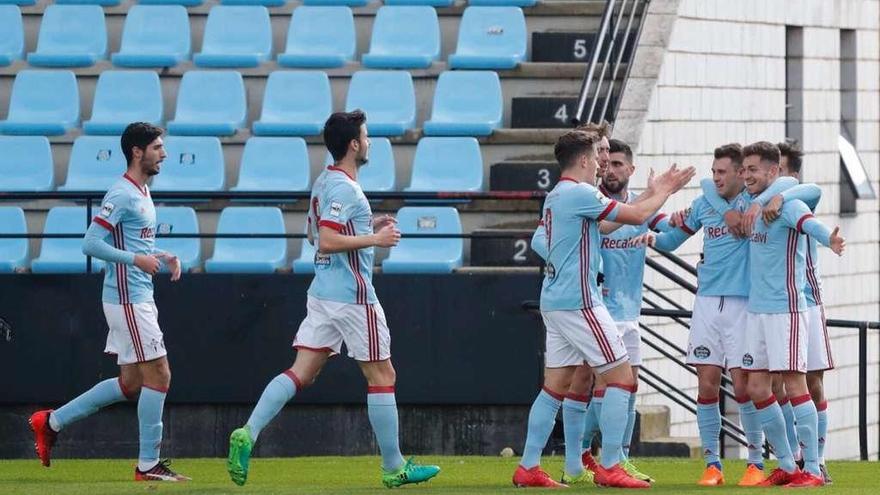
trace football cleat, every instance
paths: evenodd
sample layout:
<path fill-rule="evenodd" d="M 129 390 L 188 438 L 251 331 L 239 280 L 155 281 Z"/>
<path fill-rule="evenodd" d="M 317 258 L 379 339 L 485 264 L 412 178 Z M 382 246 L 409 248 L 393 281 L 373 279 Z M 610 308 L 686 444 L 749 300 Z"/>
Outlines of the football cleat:
<path fill-rule="evenodd" d="M 586 450 L 582 455 L 582 464 L 588 469 L 594 472 L 594 473 L 598 471 L 598 464 L 595 459 L 591 454 L 590 450 Z"/>
<path fill-rule="evenodd" d="M 233 431 L 230 436 L 227 463 L 227 470 L 232 481 L 237 485 L 242 486 L 246 483 L 249 467 L 249 462 L 253 446 L 253 442 L 246 426 Z"/>
<path fill-rule="evenodd" d="M 600 466 L 598 470 L 595 474 L 595 483 L 602 487 L 627 488 L 650 488 L 650 483 L 636 479 L 631 476 L 618 464 L 610 468 L 605 468 Z"/>
<path fill-rule="evenodd" d="M 31 428 L 34 434 L 34 444 L 36 453 L 43 466 L 49 467 L 51 462 L 51 450 L 57 438 L 57 433 L 49 426 L 49 417 L 53 410 L 43 410 L 35 412 L 31 415 L 28 421 Z"/>
<path fill-rule="evenodd" d="M 382 475 L 382 483 L 388 488 L 398 487 L 407 484 L 415 484 L 425 482 L 436 476 L 440 471 L 440 467 L 432 465 L 421 465 L 414 462 L 413 458 L 409 458 L 397 471 L 384 471 Z"/>
<path fill-rule="evenodd" d="M 724 484 L 724 476 L 722 471 L 713 465 L 708 465 L 705 469 L 703 474 L 701 478 L 698 482 L 699 485 L 704 486 L 719 486 Z"/>
<path fill-rule="evenodd" d="M 622 467 L 630 476 L 636 479 L 650 483 L 654 481 L 650 476 L 639 471 L 637 467 L 632 462 L 630 458 L 626 458 L 623 463 Z"/>
<path fill-rule="evenodd" d="M 191 478 L 177 473 L 171 470 L 170 467 L 171 461 L 167 459 L 162 459 L 152 468 L 146 471 L 141 471 L 136 465 L 135 470 L 135 481 L 164 481 L 171 482 L 190 481 Z"/>
<path fill-rule="evenodd" d="M 777 486 L 786 485 L 792 482 L 800 472 L 799 470 L 789 473 L 780 468 L 775 468 L 766 479 L 756 485 L 757 486 Z"/>
<path fill-rule="evenodd" d="M 749 463 L 746 470 L 743 475 L 738 484 L 738 486 L 756 486 L 765 480 L 763 469 L 760 468 L 754 464 Z"/>
<path fill-rule="evenodd" d="M 526 469 L 521 465 L 517 467 L 512 480 L 515 487 L 522 488 L 532 487 L 549 488 L 567 488 L 567 484 L 559 483 L 554 480 L 544 471 L 538 465 L 530 469 Z"/>
<path fill-rule="evenodd" d="M 825 464 L 821 464 L 819 467 L 825 484 L 828 485 L 833 484 L 833 481 L 828 472 L 827 468 Z"/>
<path fill-rule="evenodd" d="M 594 472 L 588 468 L 584 468 L 580 475 L 574 476 L 568 474 L 564 472 L 561 479 L 561 483 L 566 485 L 587 484 L 592 484 L 594 481 Z"/>
<path fill-rule="evenodd" d="M 823 478 L 806 471 L 799 471 L 791 482 L 785 485 L 786 488 L 795 488 L 818 487 L 824 486 L 824 482 Z"/>

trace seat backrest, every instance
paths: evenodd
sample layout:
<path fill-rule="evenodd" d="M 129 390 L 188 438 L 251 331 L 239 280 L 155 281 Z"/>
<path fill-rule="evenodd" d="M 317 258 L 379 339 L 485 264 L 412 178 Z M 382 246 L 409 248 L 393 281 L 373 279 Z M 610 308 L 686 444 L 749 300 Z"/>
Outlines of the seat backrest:
<path fill-rule="evenodd" d="M 54 184 L 54 168 L 51 149 L 48 139 L 42 136 L 0 136 L 0 191 L 48 191 L 52 189 Z"/>
<path fill-rule="evenodd" d="M 356 34 L 353 13 L 349 7 L 343 6 L 311 7 L 307 5 L 298 7 L 293 12 L 287 35 L 285 52 L 296 53 L 314 52 L 320 53 L 345 54 L 347 59 L 353 58 L 356 50 Z"/>
<path fill-rule="evenodd" d="M 78 271 L 85 271 L 86 257 L 82 252 L 82 245 L 83 241 L 81 237 L 71 238 L 42 239 L 39 261 L 62 262 L 65 266 L 60 267 L 55 264 L 48 270 L 65 272 Z M 48 234 L 79 234 L 84 235 L 87 227 L 86 207 L 80 206 L 58 206 L 50 209 L 46 217 L 43 233 Z M 93 258 L 93 271 L 97 271 L 104 265 L 101 261 Z M 34 270 L 39 271 L 35 263 Z"/>
<path fill-rule="evenodd" d="M 211 122 L 216 119 L 223 120 L 228 119 L 238 121 L 244 121 L 246 114 L 246 97 L 244 84 L 241 74 L 236 71 L 188 71 L 182 77 L 178 94 L 175 119 L 186 121 Z"/>
<path fill-rule="evenodd" d="M 407 71 L 378 71 L 366 70 L 357 72 L 351 77 L 345 108 L 349 111 L 360 108 L 367 114 L 369 128 L 372 123 L 395 121 L 405 121 L 407 129 L 414 127 L 416 111 L 415 106 L 415 94 L 411 74 Z M 374 124 L 371 133 L 377 128 Z"/>
<path fill-rule="evenodd" d="M 320 116 L 324 121 L 332 112 L 332 96 L 330 83 L 327 74 L 321 71 L 274 71 L 268 77 L 265 89 L 261 116 L 261 120 L 278 121 L 295 121 L 299 119 L 311 120 Z"/>
<path fill-rule="evenodd" d="M 492 120 L 501 121 L 503 110 L 503 102 L 500 81 L 496 71 L 445 71 L 439 76 L 433 99 L 432 120 L 453 121 L 467 121 L 471 119 Z"/>
<path fill-rule="evenodd" d="M 15 5 L 0 5 L 0 66 L 5 65 L 23 57 L 24 53 L 24 33 L 23 22 L 20 9 Z"/>
<path fill-rule="evenodd" d="M 397 214 L 398 227 L 402 234 L 461 234 L 462 229 L 458 212 L 454 207 L 402 207 Z M 391 252 L 392 258 L 404 258 L 408 260 L 419 260 L 427 262 L 434 260 L 443 260 L 460 258 L 463 250 L 463 240 L 458 238 L 422 239 L 404 238 Z"/>
<path fill-rule="evenodd" d="M 36 120 L 65 122 L 78 121 L 80 104 L 77 82 L 73 72 L 65 70 L 22 70 L 17 73 L 13 85 L 9 108 L 9 120 L 32 121 Z"/>
<path fill-rule="evenodd" d="M 98 5 L 58 5 L 54 4 L 46 7 L 42 17 L 37 45 L 37 53 L 93 53 L 106 55 L 107 49 L 107 36 L 103 8 Z"/>
<path fill-rule="evenodd" d="M 122 130 L 129 122 L 151 122 L 158 123 L 162 121 L 163 113 L 163 100 L 159 78 L 156 72 L 146 71 L 105 70 L 100 75 L 96 87 L 92 113 L 92 121 L 105 122 L 118 122 L 122 124 Z"/>
<path fill-rule="evenodd" d="M 250 190 L 303 191 L 309 190 L 310 178 L 310 170 L 307 146 L 305 141 L 298 137 L 252 137 L 246 142 L 241 161 L 239 181 L 236 190 Z"/>
<path fill-rule="evenodd" d="M 197 215 L 192 207 L 164 206 L 156 208 L 157 222 L 157 234 L 196 234 L 200 232 Z M 178 238 L 156 237 L 156 249 L 160 251 L 169 252 L 177 256 L 181 261 L 183 270 L 188 270 L 199 264 L 201 257 L 201 240 L 197 238 Z"/>
<path fill-rule="evenodd" d="M 80 136 L 74 141 L 68 164 L 67 181 L 60 189 L 69 190 L 107 191 L 126 170 L 127 163 L 121 149 L 119 136 Z"/>
<path fill-rule="evenodd" d="M 427 5 L 435 7 L 447 7 L 452 5 L 455 0 L 384 0 L 384 5 Z"/>
<path fill-rule="evenodd" d="M 379 191 L 391 191 L 395 190 L 396 174 L 396 165 L 391 143 L 387 137 L 370 137 L 369 162 L 358 170 L 358 182 L 364 192 Z M 332 155 L 328 152 L 325 157 L 325 166 L 333 164 Z"/>
<path fill-rule="evenodd" d="M 8 268 L 13 271 L 16 266 L 23 266 L 28 256 L 28 240 L 24 238 L 19 239 L 0 239 L 0 272 L 4 271 Z M 0 206 L 0 233 L 9 234 L 22 234 L 27 233 L 27 226 L 24 212 L 21 207 L 13 206 Z"/>
<path fill-rule="evenodd" d="M 370 0 L 303 0 L 303 5 L 326 5 L 330 6 L 335 5 L 349 6 L 352 7 L 359 6 L 363 6 L 367 4 Z"/>
<path fill-rule="evenodd" d="M 471 137 L 424 137 L 418 143 L 413 162 L 411 184 L 408 190 L 419 191 L 478 191 L 482 189 L 483 181 L 483 163 L 479 145 L 476 139 Z"/>
<path fill-rule="evenodd" d="M 268 10 L 262 5 L 219 5 L 211 8 L 205 28 L 201 53 L 231 54 L 248 53 L 270 54 L 272 47 L 272 32 Z"/>
<path fill-rule="evenodd" d="M 284 221 L 280 209 L 273 207 L 227 207 L 221 213 L 216 233 L 248 233 L 259 234 L 268 233 L 281 234 L 285 233 Z M 286 253 L 287 240 L 282 238 L 266 239 L 258 238 L 254 239 L 217 239 L 214 251 L 214 258 L 221 260 L 234 260 L 239 259 L 255 261 L 262 260 L 273 260 L 278 258 L 280 254 Z"/>
<path fill-rule="evenodd" d="M 123 28 L 120 51 L 136 53 L 161 54 L 191 53 L 190 24 L 186 8 L 181 5 L 146 5 L 138 4 L 131 7 L 128 11 Z M 161 18 L 161 23 L 155 20 Z"/>
<path fill-rule="evenodd" d="M 461 20 L 456 54 L 497 55 L 512 55 L 525 53 L 527 38 L 526 23 L 522 10 L 518 7 L 476 7 L 472 6 L 466 8 Z"/>
<path fill-rule="evenodd" d="M 383 6 L 378 11 L 373 25 L 370 48 L 370 53 L 407 55 L 405 54 L 431 55 L 436 59 L 440 54 L 440 29 L 436 10 L 431 6 Z"/>
<path fill-rule="evenodd" d="M 203 136 L 194 137 L 186 136 L 167 136 L 164 141 L 167 156 L 161 166 L 161 171 L 153 180 L 152 189 L 158 191 L 218 191 L 224 189 L 225 183 L 225 164 L 221 144 L 218 138 Z"/>
<path fill-rule="evenodd" d="M 534 6 L 537 2 L 537 0 L 469 0 L 469 5 L 476 6 L 508 6 L 527 7 Z"/>

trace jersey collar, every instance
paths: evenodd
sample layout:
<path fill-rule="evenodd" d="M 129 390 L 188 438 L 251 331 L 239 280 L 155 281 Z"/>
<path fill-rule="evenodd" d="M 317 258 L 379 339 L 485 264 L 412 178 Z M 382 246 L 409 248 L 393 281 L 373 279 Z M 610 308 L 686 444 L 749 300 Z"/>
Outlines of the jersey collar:
<path fill-rule="evenodd" d="M 350 175 L 347 171 L 340 167 L 333 165 L 331 165 L 327 167 L 328 170 L 340 172 L 344 173 L 345 175 L 353 181 L 355 181 L 355 178 Z"/>
<path fill-rule="evenodd" d="M 579 183 L 579 181 L 578 181 L 573 178 L 566 176 L 562 176 L 561 178 L 560 176 L 559 182 L 568 181 L 574 182 L 575 183 Z"/>
<path fill-rule="evenodd" d="M 123 176 L 123 177 L 136 187 L 144 196 L 148 196 L 146 186 L 142 187 L 133 179 L 126 172 Z"/>

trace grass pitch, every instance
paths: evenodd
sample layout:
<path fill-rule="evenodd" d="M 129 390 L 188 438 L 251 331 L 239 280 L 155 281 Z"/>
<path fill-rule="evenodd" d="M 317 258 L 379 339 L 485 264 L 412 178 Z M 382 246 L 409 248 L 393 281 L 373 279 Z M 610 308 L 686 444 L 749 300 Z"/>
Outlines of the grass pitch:
<path fill-rule="evenodd" d="M 82 460 L 56 459 L 50 469 L 43 468 L 37 460 L 0 460 L 0 494 L 28 495 L 34 494 L 90 495 L 113 494 L 311 494 L 326 495 L 388 492 L 379 481 L 379 457 L 309 457 L 305 458 L 255 458 L 252 462 L 248 483 L 243 487 L 233 486 L 225 470 L 225 459 L 175 459 L 172 468 L 193 478 L 192 482 L 175 484 L 132 482 L 134 460 Z M 519 459 L 495 457 L 451 457 L 426 456 L 417 458 L 422 463 L 437 463 L 443 470 L 438 477 L 425 484 L 398 488 L 414 494 L 476 494 L 520 493 L 544 490 L 516 490 L 511 483 L 511 477 Z M 637 466 L 658 480 L 648 494 L 720 493 L 758 495 L 772 492 L 782 495 L 781 488 L 753 489 L 734 487 L 745 466 L 742 462 L 725 462 L 725 470 L 730 486 L 715 488 L 705 488 L 694 485 L 701 473 L 702 462 L 694 460 L 664 459 L 636 459 Z M 832 462 L 828 465 L 835 484 L 818 489 L 808 489 L 809 493 L 855 495 L 880 493 L 880 462 Z M 544 458 L 543 467 L 558 480 L 562 468 L 562 459 L 558 457 Z M 568 490 L 599 493 L 596 486 L 577 486 Z M 615 493 L 604 488 L 601 493 Z"/>

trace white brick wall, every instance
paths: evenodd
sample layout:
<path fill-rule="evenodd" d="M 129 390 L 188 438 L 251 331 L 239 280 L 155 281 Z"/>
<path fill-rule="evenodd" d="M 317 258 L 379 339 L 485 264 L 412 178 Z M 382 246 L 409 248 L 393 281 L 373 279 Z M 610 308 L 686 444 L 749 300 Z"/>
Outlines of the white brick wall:
<path fill-rule="evenodd" d="M 822 185 L 823 199 L 817 213 L 823 222 L 840 226 L 848 240 L 848 252 L 842 259 L 825 250 L 820 253 L 828 318 L 880 320 L 880 200 L 859 200 L 857 216 L 839 217 L 837 133 L 839 129 L 840 101 L 839 29 L 856 29 L 858 102 L 857 147 L 876 191 L 880 192 L 880 0 L 681 0 L 662 62 L 640 131 L 615 130 L 637 142 L 635 185 L 643 185 L 649 168 L 661 169 L 673 162 L 696 165 L 700 177 L 708 176 L 714 147 L 727 142 L 780 141 L 785 133 L 785 24 L 803 27 L 804 104 L 803 113 L 804 179 Z M 858 336 L 854 331 L 831 329 L 837 369 L 827 375 L 826 392 L 830 400 L 830 437 L 826 453 L 829 458 L 853 458 L 858 456 Z M 871 455 L 877 456 L 879 335 L 875 331 L 869 339 L 869 435 Z M 693 416 L 645 386 L 640 393 L 640 404 L 667 404 L 672 410 L 672 435 L 697 436 L 697 428 Z M 652 350 L 646 348 L 646 365 L 689 394 L 696 394 L 696 379 Z M 647 269 L 646 282 L 665 291 L 668 296 L 689 308 L 693 297 Z M 645 321 L 682 347 L 686 347 L 686 329 L 657 319 Z M 668 202 L 667 211 L 685 207 L 699 193 L 696 180 L 691 186 Z M 700 239 L 691 239 L 678 252 L 693 263 L 702 247 Z"/>

